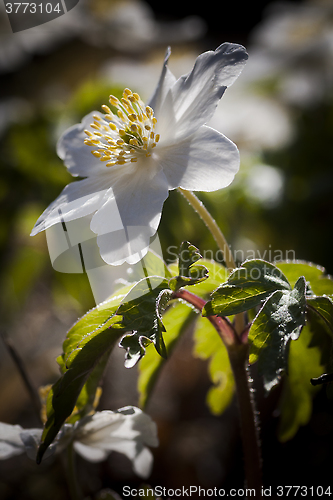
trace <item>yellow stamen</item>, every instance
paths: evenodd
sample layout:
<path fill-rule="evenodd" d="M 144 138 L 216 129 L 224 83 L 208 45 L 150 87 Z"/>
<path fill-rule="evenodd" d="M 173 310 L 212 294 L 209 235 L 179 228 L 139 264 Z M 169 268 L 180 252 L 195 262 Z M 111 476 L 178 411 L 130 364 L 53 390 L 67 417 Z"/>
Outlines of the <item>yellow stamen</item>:
<path fill-rule="evenodd" d="M 96 146 L 101 149 L 93 149 L 92 154 L 101 161 L 106 162 L 106 166 L 123 165 L 130 162 L 137 162 L 140 154 L 150 157 L 159 140 L 160 136 L 154 132 L 157 121 L 154 116 L 153 109 L 149 106 L 145 106 L 140 97 L 137 93 L 132 93 L 131 89 L 125 88 L 122 95 L 121 100 L 112 95 L 109 96 L 109 103 L 117 109 L 114 111 L 107 105 L 102 105 L 103 115 L 93 115 L 93 122 L 90 126 L 91 130 L 85 130 L 86 138 L 83 142 L 89 146 Z"/>
<path fill-rule="evenodd" d="M 109 102 L 112 103 L 110 104 L 114 106 L 118 106 L 119 102 L 119 101 L 115 96 L 111 95 L 109 97 Z"/>
<path fill-rule="evenodd" d="M 101 107 L 107 114 L 108 115 L 112 116 L 112 112 L 110 108 L 106 105 L 103 104 Z"/>
<path fill-rule="evenodd" d="M 125 121 L 125 117 L 124 115 L 120 109 L 119 110 L 118 108 L 117 113 L 120 119 L 125 122 L 126 120 Z"/>

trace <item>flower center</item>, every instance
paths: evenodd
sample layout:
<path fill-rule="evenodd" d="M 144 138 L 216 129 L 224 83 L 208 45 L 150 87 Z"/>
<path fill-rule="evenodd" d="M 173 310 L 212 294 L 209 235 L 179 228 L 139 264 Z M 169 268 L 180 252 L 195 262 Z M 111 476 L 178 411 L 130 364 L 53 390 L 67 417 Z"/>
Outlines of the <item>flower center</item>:
<path fill-rule="evenodd" d="M 103 117 L 97 115 L 93 115 L 94 121 L 90 126 L 94 131 L 85 130 L 87 137 L 84 141 L 85 145 L 98 147 L 91 153 L 102 161 L 107 161 L 106 166 L 121 165 L 131 162 L 136 162 L 139 156 L 143 154 L 147 157 L 151 156 L 151 151 L 157 144 L 160 137 L 154 131 L 157 121 L 154 116 L 152 108 L 145 106 L 139 95 L 126 88 L 120 101 L 112 95 L 109 98 L 110 104 L 117 109 L 116 114 L 112 112 L 109 106 L 103 105 L 102 108 L 105 113 Z"/>

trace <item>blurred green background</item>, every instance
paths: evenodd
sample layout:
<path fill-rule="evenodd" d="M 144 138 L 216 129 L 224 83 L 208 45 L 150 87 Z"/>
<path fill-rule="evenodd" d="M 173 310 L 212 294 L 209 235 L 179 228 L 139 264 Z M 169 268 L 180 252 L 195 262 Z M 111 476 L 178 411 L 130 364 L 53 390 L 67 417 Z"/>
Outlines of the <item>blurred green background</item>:
<path fill-rule="evenodd" d="M 249 63 L 240 78 L 224 95 L 211 125 L 232 139 L 240 149 L 241 169 L 232 185 L 224 190 L 209 194 L 198 193 L 219 224 L 237 257 L 261 257 L 269 260 L 281 255 L 314 262 L 333 274 L 332 254 L 333 176 L 333 13 L 331 1 L 258 2 L 239 6 L 232 3 L 206 8 L 199 2 L 189 11 L 183 2 L 144 2 L 133 0 L 82 0 L 71 12 L 47 24 L 19 33 L 12 34 L 2 3 L 0 11 L 0 65 L 1 79 L 0 112 L 0 238 L 1 328 L 15 345 L 36 387 L 54 382 L 59 374 L 56 362 L 66 331 L 76 319 L 95 304 L 86 275 L 58 273 L 52 269 L 44 233 L 30 239 L 29 234 L 38 216 L 72 179 L 56 154 L 56 142 L 62 131 L 107 101 L 109 94 L 117 94 L 127 86 L 147 100 L 156 85 L 166 47 L 172 46 L 170 67 L 177 77 L 189 71 L 197 55 L 226 41 L 244 44 L 249 52 Z M 169 361 L 148 410 L 158 424 L 161 446 L 156 452 L 151 484 L 175 487 L 197 484 L 206 487 L 242 487 L 243 474 L 235 403 L 219 418 L 210 415 L 204 401 L 209 384 L 206 363 L 191 356 L 192 342 L 189 331 L 180 348 Z M 282 444 L 276 440 L 278 388 L 267 398 L 263 397 L 260 381 L 256 379 L 261 415 L 266 484 L 329 484 L 332 464 L 330 454 L 333 438 L 332 406 L 322 390 L 316 398 L 312 420 L 289 442 Z M 59 459 L 37 466 L 23 456 L 0 463 L 0 499 L 40 499 L 48 487 L 48 499 L 67 498 L 66 486 Z M 182 240 L 188 239 L 203 252 L 216 252 L 215 244 L 202 223 L 178 192 L 171 192 L 164 206 L 159 233 L 166 260 L 171 261 L 167 246 L 179 246 Z M 0 338 L 0 420 L 25 427 L 39 425 L 12 359 Z M 103 487 L 112 486 L 120 492 L 123 484 L 140 485 L 123 456 L 113 454 L 106 463 L 92 465 L 79 460 L 79 472 L 86 494 L 92 495 Z M 137 404 L 136 371 L 123 368 L 123 350 L 113 353 L 106 376 L 100 408 L 114 409 L 129 404 Z"/>

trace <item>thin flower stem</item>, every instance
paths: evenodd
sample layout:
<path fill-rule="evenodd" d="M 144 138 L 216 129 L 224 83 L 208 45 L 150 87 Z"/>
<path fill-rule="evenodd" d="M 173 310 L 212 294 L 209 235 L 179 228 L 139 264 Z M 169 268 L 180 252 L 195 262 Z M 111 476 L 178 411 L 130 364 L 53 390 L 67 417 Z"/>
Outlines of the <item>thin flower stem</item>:
<path fill-rule="evenodd" d="M 35 411 L 38 420 L 42 423 L 41 418 L 41 405 L 39 397 L 35 388 L 29 376 L 25 366 L 21 358 L 13 344 L 11 340 L 4 331 L 0 331 L 0 335 L 20 375 L 26 389 L 30 397 L 32 405 Z"/>
<path fill-rule="evenodd" d="M 77 477 L 76 469 L 75 450 L 74 452 L 73 442 L 70 442 L 67 448 L 67 468 L 66 468 L 68 483 L 69 490 L 70 492 L 71 500 L 82 500 L 82 497 Z"/>
<path fill-rule="evenodd" d="M 200 200 L 195 196 L 193 192 L 178 188 L 179 192 L 184 196 L 206 225 L 213 237 L 217 244 L 219 249 L 223 252 L 225 262 L 228 269 L 233 269 L 237 267 L 228 244 L 222 232 L 217 224 L 215 220 Z"/>
<path fill-rule="evenodd" d="M 246 329 L 242 337 L 236 333 L 235 327 L 226 318 L 213 315 L 206 317 L 215 328 L 221 338 L 227 349 L 228 354 L 235 381 L 239 409 L 239 413 L 244 457 L 244 467 L 247 487 L 256 490 L 256 497 L 261 497 L 262 479 L 261 456 L 258 422 L 253 395 L 253 390 L 251 386 L 252 381 L 249 375 L 248 368 L 248 353 L 249 347 L 246 340 Z M 205 300 L 184 289 L 181 289 L 174 293 L 174 298 L 185 300 L 201 312 L 206 303 Z"/>
<path fill-rule="evenodd" d="M 206 225 L 223 254 L 226 266 L 229 270 L 235 269 L 237 267 L 228 244 L 223 234 L 215 220 L 207 209 L 199 199 L 195 196 L 193 192 L 178 188 L 179 192 L 184 196 Z M 245 327 L 245 318 L 243 313 L 235 314 L 235 329 L 240 337 Z"/>
<path fill-rule="evenodd" d="M 246 487 L 250 489 L 254 489 L 256 498 L 261 498 L 262 494 L 262 464 L 257 413 L 255 409 L 255 404 L 253 396 L 252 381 L 248 371 L 248 344 L 233 346 L 227 346 L 230 362 L 234 375 L 239 411 L 243 450 Z"/>
<path fill-rule="evenodd" d="M 225 345 L 232 345 L 239 340 L 234 329 L 232 325 L 227 318 L 214 315 L 207 316 L 207 318 L 211 323 L 214 327 Z M 172 295 L 174 296 L 172 297 L 184 300 L 194 306 L 197 310 L 201 312 L 206 303 L 206 301 L 200 297 L 184 289 L 180 289 Z"/>

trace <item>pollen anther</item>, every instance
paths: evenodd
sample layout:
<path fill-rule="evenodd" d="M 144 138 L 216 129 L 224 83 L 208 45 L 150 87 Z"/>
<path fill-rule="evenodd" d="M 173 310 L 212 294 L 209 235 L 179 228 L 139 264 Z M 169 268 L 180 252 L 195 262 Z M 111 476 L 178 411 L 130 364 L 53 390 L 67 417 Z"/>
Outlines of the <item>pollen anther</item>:
<path fill-rule="evenodd" d="M 154 130 L 157 122 L 153 110 L 150 106 L 145 106 L 140 97 L 137 93 L 132 93 L 131 89 L 125 88 L 122 95 L 121 100 L 112 95 L 109 96 L 109 102 L 117 110 L 113 111 L 108 105 L 102 105 L 103 115 L 93 115 L 93 122 L 90 126 L 90 130 L 84 130 L 87 137 L 84 139 L 84 143 L 89 146 L 94 146 L 99 148 L 91 151 L 93 155 L 101 161 L 106 162 L 107 167 L 138 162 L 141 153 L 144 157 L 150 157 L 160 138 L 159 134 L 155 134 Z"/>

